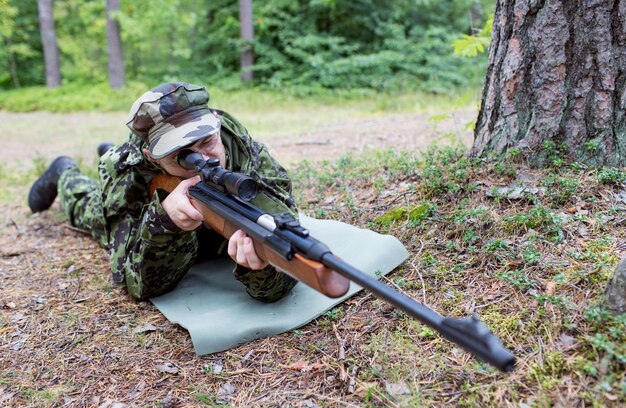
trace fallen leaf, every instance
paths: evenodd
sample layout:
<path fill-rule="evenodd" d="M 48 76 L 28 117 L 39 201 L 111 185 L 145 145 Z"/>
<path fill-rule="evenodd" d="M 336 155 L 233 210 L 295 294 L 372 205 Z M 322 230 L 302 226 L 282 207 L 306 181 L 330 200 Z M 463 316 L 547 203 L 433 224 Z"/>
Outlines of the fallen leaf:
<path fill-rule="evenodd" d="M 393 397 L 397 397 L 397 396 L 410 394 L 411 392 L 409 388 L 405 382 L 401 381 L 402 382 L 394 383 L 385 383 L 385 388 L 387 393 Z"/>
<path fill-rule="evenodd" d="M 229 403 L 230 398 L 234 392 L 235 390 L 234 386 L 229 382 L 227 382 L 219 386 L 219 388 L 217 394 L 216 402 L 219 404 L 225 404 Z"/>
<path fill-rule="evenodd" d="M 142 392 L 146 387 L 146 383 L 144 382 L 143 382 L 139 384 L 139 386 L 127 394 L 127 398 L 134 398 Z"/>
<path fill-rule="evenodd" d="M 217 375 L 218 375 L 222 372 L 223 368 L 222 361 L 220 358 L 215 364 L 213 367 L 213 373 Z"/>
<path fill-rule="evenodd" d="M 179 369 L 177 367 L 170 363 L 166 363 L 162 364 L 156 365 L 156 367 L 160 372 L 171 373 L 169 374 L 174 374 L 178 373 Z"/>
<path fill-rule="evenodd" d="M 570 347 L 574 345 L 575 344 L 575 340 L 574 337 L 566 335 L 567 334 L 563 334 L 560 336 L 561 344 L 565 347 Z"/>
<path fill-rule="evenodd" d="M 308 408 L 317 408 L 319 407 L 312 399 L 308 399 L 303 401 L 304 406 Z"/>
<path fill-rule="evenodd" d="M 5 389 L 0 389 L 0 403 L 10 401 L 16 393 L 14 392 L 6 392 Z"/>
<path fill-rule="evenodd" d="M 286 367 L 286 368 L 297 371 L 301 371 L 308 367 L 309 363 L 308 361 L 298 361 L 294 363 Z"/>
<path fill-rule="evenodd" d="M 357 395 L 363 398 L 368 394 L 370 390 L 375 389 L 379 385 L 375 382 L 361 382 L 356 390 L 352 391 Z"/>
<path fill-rule="evenodd" d="M 216 362 L 212 364 L 208 364 L 204 366 L 205 371 L 212 374 L 217 375 L 219 375 L 223 370 L 223 365 L 222 360 L 221 358 L 216 360 Z"/>
<path fill-rule="evenodd" d="M 128 405 L 124 403 L 116 402 L 108 398 L 98 407 L 101 408 L 124 408 L 128 407 Z"/>
<path fill-rule="evenodd" d="M 149 332 L 156 331 L 157 329 L 157 327 L 149 323 L 144 325 L 136 327 L 133 331 L 134 334 Z"/>
<path fill-rule="evenodd" d="M 165 408 L 172 408 L 175 406 L 174 402 L 174 397 L 170 394 L 168 394 L 161 402 L 161 406 Z"/>
<path fill-rule="evenodd" d="M 605 375 L 608 371 L 610 366 L 611 360 L 612 357 L 608 354 L 601 359 L 600 363 L 599 372 L 603 375 Z"/>
<path fill-rule="evenodd" d="M 626 191 L 621 191 L 621 192 L 614 194 L 614 197 L 617 202 L 626 203 Z"/>

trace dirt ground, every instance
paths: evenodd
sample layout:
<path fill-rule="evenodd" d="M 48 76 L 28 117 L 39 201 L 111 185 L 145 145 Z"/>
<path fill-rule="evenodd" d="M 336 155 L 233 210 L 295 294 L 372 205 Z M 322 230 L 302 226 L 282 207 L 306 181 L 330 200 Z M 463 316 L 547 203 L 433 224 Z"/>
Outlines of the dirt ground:
<path fill-rule="evenodd" d="M 476 165 L 454 150 L 433 153 L 427 166 L 413 159 L 391 155 L 368 167 L 356 162 L 344 168 L 318 163 L 310 173 L 299 175 L 299 201 L 305 212 L 388 233 L 399 239 L 410 253 L 408 260 L 382 281 L 444 315 L 459 317 L 477 313 L 518 359 L 516 372 L 504 374 L 478 361 L 430 329 L 364 292 L 301 328 L 210 355 L 196 356 L 188 331 L 167 320 L 149 301 L 137 302 L 123 288 L 112 283 L 107 255 L 88 235 L 69 227 L 57 203 L 51 210 L 32 216 L 24 201 L 36 170 L 60 154 L 68 154 L 90 168 L 96 164 L 95 146 L 104 139 L 119 143 L 126 138 L 125 113 L 0 113 L 0 390 L 0 407 L 97 407 L 101 408 L 226 406 L 247 407 L 449 407 L 622 406 L 626 400 L 623 320 L 588 314 L 617 262 L 626 255 L 623 183 L 602 185 L 594 171 L 561 170 L 548 174 L 514 163 Z M 290 169 L 303 160 L 332 162 L 349 152 L 356 156 L 373 149 L 422 151 L 433 145 L 471 145 L 472 136 L 466 125 L 475 119 L 476 112 L 468 108 L 443 115 L 417 113 L 369 114 L 365 112 L 337 113 L 327 109 L 314 112 L 295 111 L 289 125 L 276 130 L 284 118 L 246 112 L 240 117 L 255 138 L 266 143 L 273 155 Z"/>
<path fill-rule="evenodd" d="M 441 116 L 434 117 L 426 113 L 378 114 L 358 118 L 345 116 L 317 122 L 315 127 L 307 125 L 308 121 L 303 120 L 301 126 L 293 125 L 286 131 L 280 128 L 272 131 L 264 130 L 271 126 L 271 118 L 261 119 L 252 114 L 244 114 L 239 118 L 247 125 L 252 136 L 266 144 L 274 156 L 288 168 L 305 158 L 311 161 L 332 160 L 349 153 L 357 155 L 372 149 L 391 148 L 398 150 L 420 151 L 435 143 L 441 145 L 460 143 L 466 146 L 472 145 L 473 136 L 467 125 L 474 122 L 477 114 L 476 109 L 466 108 Z M 27 165 L 34 158 L 38 157 L 50 160 L 59 155 L 70 154 L 89 164 L 93 163 L 95 146 L 102 141 L 123 142 L 129 133 L 125 126 L 126 114 L 121 112 L 111 113 L 71 113 L 65 114 L 44 112 L 14 113 L 0 111 L 0 136 L 3 146 L 0 156 L 4 166 L 11 167 Z"/>
<path fill-rule="evenodd" d="M 363 292 L 302 328 L 207 356 L 196 356 L 188 332 L 165 319 L 150 302 L 137 302 L 111 281 L 107 255 L 90 237 L 69 227 L 58 207 L 32 216 L 24 203 L 35 168 L 62 153 L 82 158 L 85 165 L 95 163 L 94 147 L 100 140 L 124 140 L 123 114 L 0 114 L 0 140 L 3 144 L 0 178 L 0 407 L 185 407 L 208 406 L 264 407 L 542 407 L 624 406 L 626 401 L 625 336 L 622 321 L 592 307 L 617 262 L 626 255 L 625 185 L 600 183 L 596 172 L 564 169 L 548 174 L 528 169 L 521 163 L 474 163 L 457 151 L 433 153 L 425 164 L 400 155 L 382 155 L 373 165 L 319 166 L 299 178 L 303 210 L 393 235 L 405 245 L 411 257 L 383 281 L 446 316 L 467 316 L 476 311 L 517 358 L 517 370 L 505 375 L 478 361 L 425 326 Z M 244 119 L 281 161 L 334 159 L 350 150 L 357 154 L 374 147 L 424 148 L 432 141 L 465 143 L 472 138 L 444 136 L 462 126 L 471 113 L 458 112 L 441 122 L 426 115 L 385 115 L 334 119 L 312 131 L 310 126 L 293 126 L 283 133 L 267 132 L 268 126 L 251 117 Z"/>
<path fill-rule="evenodd" d="M 340 335 L 336 327 L 305 329 L 302 338 L 286 333 L 279 344 L 274 338 L 255 342 L 228 352 L 200 358 L 195 355 L 188 333 L 177 325 L 170 323 L 148 302 L 134 302 L 124 290 L 111 284 L 107 256 L 88 236 L 73 230 L 66 224 L 58 207 L 36 216 L 30 215 L 25 203 L 29 182 L 2 186 L 0 240 L 0 351 L 0 406 L 93 406 L 102 407 L 151 406 L 200 406 L 229 404 L 244 406 L 357 406 L 366 392 L 345 363 L 337 364 L 323 353 L 309 363 L 312 343 L 321 344 Z M 241 118 L 256 139 L 265 142 L 274 156 L 288 168 L 305 159 L 312 161 L 333 160 L 348 153 L 358 155 L 372 149 L 386 148 L 420 150 L 434 143 L 470 145 L 472 136 L 465 125 L 474 120 L 476 113 L 469 108 L 435 120 L 426 114 L 390 114 L 332 119 L 315 128 L 307 125 L 290 127 L 287 131 L 256 130 L 271 127 L 255 116 Z M 35 162 L 47 163 L 60 154 L 70 155 L 89 167 L 95 164 L 95 146 L 101 141 L 122 142 L 128 133 L 124 113 L 81 113 L 57 114 L 45 112 L 23 113 L 0 112 L 0 169 L 4 174 L 32 172 Z M 358 305 L 349 324 L 359 326 L 368 322 L 378 327 Z M 353 394 L 349 397 L 342 396 L 347 388 Z"/>

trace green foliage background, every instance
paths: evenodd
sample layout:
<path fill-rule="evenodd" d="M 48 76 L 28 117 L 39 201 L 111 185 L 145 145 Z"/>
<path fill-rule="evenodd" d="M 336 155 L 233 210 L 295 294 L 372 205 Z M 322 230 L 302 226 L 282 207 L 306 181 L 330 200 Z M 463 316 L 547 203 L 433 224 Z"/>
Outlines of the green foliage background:
<path fill-rule="evenodd" d="M 308 93 L 316 90 L 367 89 L 390 91 L 413 89 L 438 93 L 449 93 L 480 81 L 484 55 L 471 59 L 454 56 L 452 45 L 455 39 L 479 31 L 492 14 L 495 0 L 389 0 L 384 2 L 369 0 L 254 0 L 255 64 L 255 85 L 278 89 L 302 90 Z M 225 89 L 242 87 L 239 77 L 239 53 L 242 45 L 239 34 L 238 2 L 227 0 L 121 0 L 121 11 L 116 16 L 121 24 L 124 47 L 127 81 L 151 84 L 178 79 L 210 84 L 218 82 Z M 106 82 L 107 72 L 104 1 L 80 0 L 55 0 L 54 13 L 64 83 L 83 83 Z M 42 49 L 39 31 L 37 5 L 35 1 L 0 0 L 0 88 L 7 89 L 24 86 L 45 84 Z M 18 76 L 11 75 L 12 60 Z"/>

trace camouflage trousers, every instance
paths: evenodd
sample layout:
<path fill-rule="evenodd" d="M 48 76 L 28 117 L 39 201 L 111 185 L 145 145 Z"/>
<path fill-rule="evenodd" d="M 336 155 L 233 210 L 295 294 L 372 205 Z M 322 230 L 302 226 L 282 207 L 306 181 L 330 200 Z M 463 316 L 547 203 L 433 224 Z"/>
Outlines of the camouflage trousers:
<path fill-rule="evenodd" d="M 84 175 L 77 169 L 66 170 L 61 176 L 58 185 L 58 196 L 64 213 L 73 226 L 90 232 L 93 238 L 105 249 L 109 249 L 108 237 L 106 231 L 106 222 L 103 211 L 101 191 L 98 182 Z M 243 284 L 251 297 L 263 302 L 272 302 L 278 300 L 288 293 L 298 281 L 270 266 L 261 270 L 253 270 L 237 265 L 234 271 L 234 277 Z M 222 251 L 226 247 L 224 238 L 212 231 L 204 230 L 197 233 L 199 247 L 203 248 L 201 257 L 195 259 L 200 262 L 213 258 L 226 256 Z M 172 280 L 164 277 L 162 284 L 171 286 Z M 150 285 L 160 285 L 159 281 L 150 278 Z M 161 292 L 160 288 L 154 288 L 154 292 Z"/>
<path fill-rule="evenodd" d="M 91 233 L 92 237 L 104 248 L 108 248 L 108 241 L 105 229 L 105 222 L 100 188 L 98 183 L 94 180 L 84 175 L 77 169 L 71 169 L 64 172 L 60 177 L 57 190 L 59 199 L 64 213 L 72 225 L 78 228 L 83 229 Z"/>

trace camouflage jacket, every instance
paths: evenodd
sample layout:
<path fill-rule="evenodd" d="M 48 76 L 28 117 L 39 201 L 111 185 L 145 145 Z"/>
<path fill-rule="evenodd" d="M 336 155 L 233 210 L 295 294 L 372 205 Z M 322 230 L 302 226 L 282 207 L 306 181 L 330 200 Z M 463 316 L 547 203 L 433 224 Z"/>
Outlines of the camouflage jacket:
<path fill-rule="evenodd" d="M 162 171 L 157 165 L 147 160 L 141 151 L 146 145 L 136 136 L 132 134 L 127 142 L 107 152 L 101 159 L 99 167 L 107 244 L 111 254 L 111 265 L 114 282 L 125 282 L 132 297 L 141 299 L 161 294 L 171 289 L 184 275 L 195 261 L 200 246 L 202 254 L 221 252 L 224 248 L 225 240 L 212 238 L 207 245 L 199 241 L 197 232 L 184 232 L 174 224 L 161 205 L 168 193 L 159 190 L 150 198 L 149 185 L 153 177 Z M 296 206 L 291 194 L 291 182 L 285 170 L 269 154 L 265 146 L 251 139 L 245 127 L 228 113 L 217 111 L 222 123 L 221 136 L 227 155 L 227 169 L 252 176 L 261 185 L 261 193 L 251 202 L 266 212 L 273 213 L 288 211 L 296 214 Z"/>

